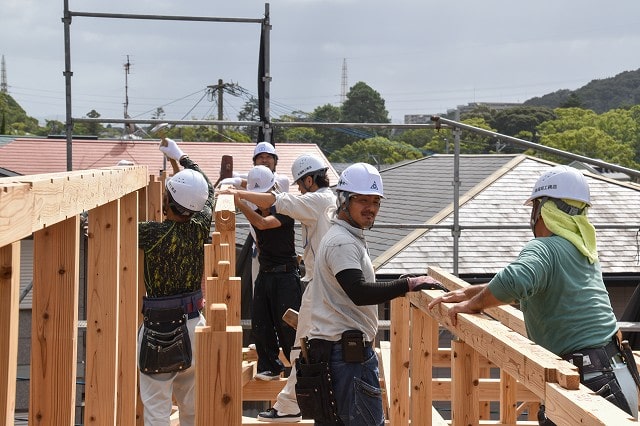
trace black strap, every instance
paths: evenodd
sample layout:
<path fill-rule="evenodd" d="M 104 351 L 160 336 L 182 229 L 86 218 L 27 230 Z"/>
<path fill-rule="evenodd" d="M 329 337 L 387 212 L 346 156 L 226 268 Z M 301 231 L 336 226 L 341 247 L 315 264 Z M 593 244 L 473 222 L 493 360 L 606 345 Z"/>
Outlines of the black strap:
<path fill-rule="evenodd" d="M 622 348 L 622 353 L 624 357 L 626 365 L 630 372 L 635 382 L 638 389 L 640 389 L 640 377 L 632 350 L 629 344 L 628 340 L 624 340 L 621 342 Z"/>

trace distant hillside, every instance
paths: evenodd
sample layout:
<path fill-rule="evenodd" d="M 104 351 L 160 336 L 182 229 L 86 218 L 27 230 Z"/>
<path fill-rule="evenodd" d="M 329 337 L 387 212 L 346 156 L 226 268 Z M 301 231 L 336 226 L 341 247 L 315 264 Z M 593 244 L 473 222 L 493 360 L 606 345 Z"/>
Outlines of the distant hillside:
<path fill-rule="evenodd" d="M 574 106 L 592 110 L 600 114 L 613 109 L 627 107 L 640 104 L 640 69 L 633 71 L 626 71 L 610 78 L 593 80 L 584 86 L 573 91 L 564 89 L 539 97 L 535 97 L 524 102 L 528 106 L 543 106 L 552 108 Z"/>

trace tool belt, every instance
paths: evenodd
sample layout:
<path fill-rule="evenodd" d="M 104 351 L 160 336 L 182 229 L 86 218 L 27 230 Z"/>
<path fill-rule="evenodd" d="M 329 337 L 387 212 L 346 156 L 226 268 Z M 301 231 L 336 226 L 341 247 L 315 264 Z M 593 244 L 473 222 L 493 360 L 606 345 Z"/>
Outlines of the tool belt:
<path fill-rule="evenodd" d="M 612 371 L 611 363 L 621 363 L 624 361 L 621 355 L 621 351 L 616 341 L 612 339 L 607 345 L 599 348 L 584 348 L 562 356 L 562 358 L 577 366 L 580 370 L 581 376 L 591 373 Z"/>
<path fill-rule="evenodd" d="M 298 271 L 298 265 L 296 264 L 285 264 L 283 265 L 277 265 L 269 267 L 261 268 L 260 267 L 260 272 L 265 273 L 282 273 Z"/>
<path fill-rule="evenodd" d="M 169 373 L 183 371 L 189 368 L 192 362 L 192 353 L 191 342 L 187 325 L 188 319 L 197 317 L 204 303 L 200 291 L 192 293 L 158 298 L 144 298 L 143 305 L 144 324 L 139 355 L 139 368 L 142 373 L 149 374 Z"/>
<path fill-rule="evenodd" d="M 633 355 L 629 358 L 625 351 L 622 350 L 615 335 L 608 344 L 599 348 L 585 348 L 562 356 L 562 358 L 577 366 L 580 374 L 580 382 L 593 391 L 598 395 L 606 399 L 628 413 L 632 413 L 630 407 L 612 367 L 615 364 L 626 364 L 636 384 L 638 375 Z M 585 379 L 586 374 L 597 373 L 591 377 Z"/>
<path fill-rule="evenodd" d="M 295 360 L 296 372 L 296 379 L 295 389 L 297 402 L 303 418 L 312 419 L 323 424 L 344 425 L 337 413 L 337 404 L 333 390 L 329 362 L 334 342 L 318 339 L 308 340 L 304 337 L 301 341 L 301 356 Z"/>
<path fill-rule="evenodd" d="M 143 302 L 142 313 L 144 316 L 147 309 L 155 309 L 157 310 L 173 308 L 183 308 L 189 319 L 199 316 L 199 312 L 204 306 L 205 302 L 202 296 L 202 290 L 198 290 L 193 292 L 175 295 L 159 297 L 143 297 Z"/>

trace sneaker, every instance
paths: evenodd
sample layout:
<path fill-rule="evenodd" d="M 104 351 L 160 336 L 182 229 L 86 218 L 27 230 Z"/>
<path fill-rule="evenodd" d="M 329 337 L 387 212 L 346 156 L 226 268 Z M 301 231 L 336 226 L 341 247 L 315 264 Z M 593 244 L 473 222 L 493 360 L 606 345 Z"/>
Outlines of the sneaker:
<path fill-rule="evenodd" d="M 264 372 L 260 372 L 255 375 L 255 378 L 260 380 L 267 381 L 280 379 L 280 373 L 275 373 L 271 371 L 262 371 Z"/>
<path fill-rule="evenodd" d="M 279 414 L 275 408 L 270 408 L 266 411 L 260 412 L 257 417 L 257 420 L 265 422 L 293 423 L 302 421 L 301 413 L 284 415 Z"/>
<path fill-rule="evenodd" d="M 248 347 L 248 349 L 252 350 L 256 350 L 256 348 L 255 344 L 251 343 L 253 344 L 249 344 Z"/>

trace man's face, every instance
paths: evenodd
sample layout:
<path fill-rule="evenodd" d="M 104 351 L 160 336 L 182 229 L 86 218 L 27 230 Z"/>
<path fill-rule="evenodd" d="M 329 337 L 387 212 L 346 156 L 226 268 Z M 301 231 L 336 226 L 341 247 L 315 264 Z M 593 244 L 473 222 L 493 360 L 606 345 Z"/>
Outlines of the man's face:
<path fill-rule="evenodd" d="M 380 208 L 381 201 L 381 197 L 377 195 L 361 195 L 357 194 L 350 197 L 349 206 L 349 212 L 353 221 L 362 229 L 368 229 L 373 225 Z"/>
<path fill-rule="evenodd" d="M 277 162 L 276 162 L 275 158 L 272 154 L 264 153 L 260 153 L 255 157 L 254 161 L 254 165 L 262 165 L 267 167 L 273 172 L 275 172 Z"/>

